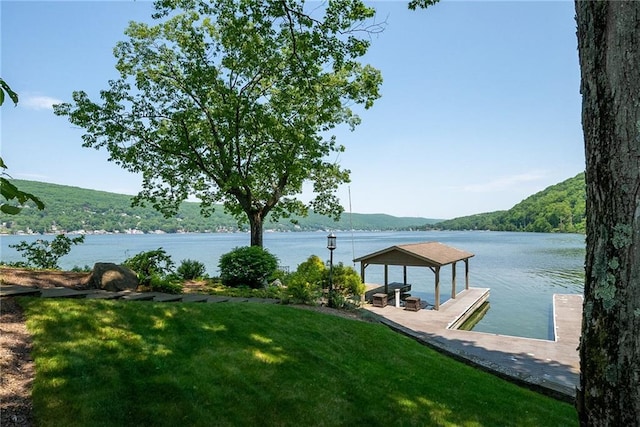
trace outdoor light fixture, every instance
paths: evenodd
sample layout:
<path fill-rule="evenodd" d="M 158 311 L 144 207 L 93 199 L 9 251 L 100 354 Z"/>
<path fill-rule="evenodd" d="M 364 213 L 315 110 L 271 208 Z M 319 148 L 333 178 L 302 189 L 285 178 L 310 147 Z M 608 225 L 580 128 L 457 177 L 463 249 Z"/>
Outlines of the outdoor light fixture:
<path fill-rule="evenodd" d="M 336 248 L 336 236 L 332 233 L 327 236 L 327 247 L 330 252 L 330 259 L 329 282 L 329 286 L 328 303 L 329 307 L 333 307 L 333 284 L 332 280 L 333 268 L 333 252 Z"/>
<path fill-rule="evenodd" d="M 336 236 L 332 233 L 327 236 L 327 248 L 331 251 L 333 251 L 336 247 Z"/>

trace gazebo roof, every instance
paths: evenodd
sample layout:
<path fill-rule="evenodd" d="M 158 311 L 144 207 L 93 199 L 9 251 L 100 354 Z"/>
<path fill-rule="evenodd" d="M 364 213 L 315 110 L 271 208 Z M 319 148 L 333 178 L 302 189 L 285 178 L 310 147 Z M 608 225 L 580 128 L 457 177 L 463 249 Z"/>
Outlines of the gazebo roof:
<path fill-rule="evenodd" d="M 418 266 L 439 267 L 450 264 L 473 257 L 475 254 L 445 245 L 439 242 L 424 242 L 418 243 L 392 246 L 374 253 L 357 258 L 353 261 L 368 264 L 397 265 L 410 266 Z"/>

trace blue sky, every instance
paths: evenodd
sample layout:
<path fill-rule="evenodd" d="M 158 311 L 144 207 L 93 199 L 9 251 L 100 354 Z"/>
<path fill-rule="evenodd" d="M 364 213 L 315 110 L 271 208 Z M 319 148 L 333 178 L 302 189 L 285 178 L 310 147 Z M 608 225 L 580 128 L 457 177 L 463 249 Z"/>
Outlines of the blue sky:
<path fill-rule="evenodd" d="M 338 158 L 342 166 L 351 170 L 351 183 L 340 188 L 339 195 L 348 211 L 350 189 L 352 212 L 446 218 L 509 208 L 532 194 L 584 171 L 584 154 L 580 115 L 579 72 L 573 1 L 467 1 L 445 0 L 431 9 L 413 12 L 406 9 L 406 1 L 378 1 L 370 3 L 378 10 L 378 19 L 387 21 L 385 32 L 372 38 L 372 47 L 364 60 L 383 71 L 382 96 L 370 110 L 361 112 L 362 124 L 353 132 L 339 128 L 335 133 L 347 150 Z M 108 153 L 80 147 L 82 130 L 73 127 L 65 118 L 53 115 L 51 104 L 70 100 L 73 90 L 85 90 L 94 100 L 116 74 L 112 50 L 129 21 L 149 21 L 152 8 L 150 1 L 0 1 L 0 74 L 21 97 L 17 108 L 6 102 L 1 109 L 1 155 L 9 167 L 7 172 L 13 177 L 129 194 L 138 192 L 142 179 L 107 161 Z"/>

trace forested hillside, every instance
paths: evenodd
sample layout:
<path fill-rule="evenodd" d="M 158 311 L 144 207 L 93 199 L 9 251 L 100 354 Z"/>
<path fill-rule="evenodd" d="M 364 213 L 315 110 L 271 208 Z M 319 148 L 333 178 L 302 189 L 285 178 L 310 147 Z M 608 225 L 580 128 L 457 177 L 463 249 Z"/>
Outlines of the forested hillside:
<path fill-rule="evenodd" d="M 241 230 L 234 218 L 224 213 L 221 206 L 208 218 L 201 216 L 198 203 L 184 202 L 179 213 L 175 218 L 165 218 L 151 207 L 131 207 L 131 196 L 33 181 L 12 180 L 21 190 L 35 194 L 45 203 L 45 209 L 41 211 L 32 206 L 28 206 L 18 215 L 0 215 L 0 233 L 14 234 L 21 232 L 46 233 L 82 231 L 90 233 L 139 232 L 147 233 L 158 232 L 225 232 Z M 382 214 L 355 214 L 343 213 L 341 221 L 335 222 L 329 218 L 312 213 L 307 218 L 296 217 L 294 223 L 289 220 L 283 220 L 278 223 L 267 221 L 264 228 L 282 231 L 344 230 L 395 230 L 416 228 L 425 223 L 434 223 L 438 220 L 419 218 L 400 218 Z"/>
<path fill-rule="evenodd" d="M 426 228 L 454 230 L 483 230 L 506 231 L 553 232 L 583 233 L 585 229 L 585 203 L 586 197 L 584 173 L 580 173 L 576 176 L 546 189 L 527 198 L 507 211 L 499 211 L 462 217 L 440 222 L 432 226 L 428 224 Z"/>

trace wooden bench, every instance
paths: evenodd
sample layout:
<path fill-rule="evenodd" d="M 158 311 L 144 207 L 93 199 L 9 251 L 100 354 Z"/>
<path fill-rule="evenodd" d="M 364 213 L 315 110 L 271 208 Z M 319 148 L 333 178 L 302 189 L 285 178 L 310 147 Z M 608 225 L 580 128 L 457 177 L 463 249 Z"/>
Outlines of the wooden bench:
<path fill-rule="evenodd" d="M 388 303 L 388 297 L 386 293 L 377 293 L 373 295 L 373 306 L 376 307 L 386 307 Z"/>
<path fill-rule="evenodd" d="M 405 310 L 413 311 L 417 311 L 421 309 L 421 299 L 418 297 L 407 297 L 405 300 Z"/>

